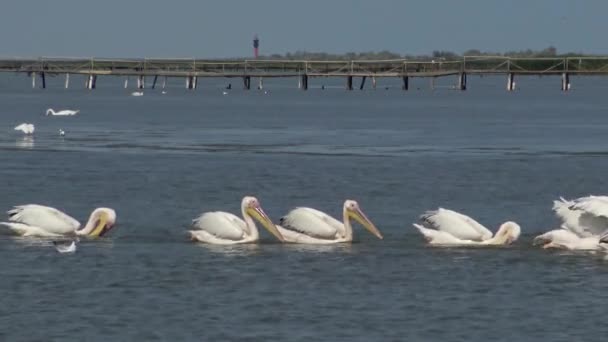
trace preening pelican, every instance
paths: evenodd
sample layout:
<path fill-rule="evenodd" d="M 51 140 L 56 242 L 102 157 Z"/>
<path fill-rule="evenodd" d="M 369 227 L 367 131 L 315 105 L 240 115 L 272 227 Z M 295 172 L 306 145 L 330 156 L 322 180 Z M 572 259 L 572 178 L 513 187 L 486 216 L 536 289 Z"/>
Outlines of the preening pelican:
<path fill-rule="evenodd" d="M 276 227 L 264 212 L 259 202 L 255 197 L 250 196 L 246 196 L 242 199 L 241 208 L 243 219 L 242 219 L 230 213 L 220 211 L 204 213 L 194 220 L 192 226 L 196 230 L 190 230 L 191 240 L 212 244 L 229 245 L 234 244 L 251 243 L 259 241 L 259 233 L 257 228 L 253 219 L 255 219 L 263 225 L 267 230 L 281 241 L 285 241 L 283 237 Z"/>
<path fill-rule="evenodd" d="M 33 134 L 35 130 L 35 126 L 32 124 L 23 123 L 19 125 L 15 127 L 14 126 L 14 130 L 20 131 L 27 135 L 29 135 Z"/>
<path fill-rule="evenodd" d="M 588 196 L 569 201 L 563 198 L 558 201 L 554 201 L 553 210 L 562 223 L 559 229 L 553 230 L 545 233 L 534 238 L 533 245 L 542 245 L 544 249 L 551 248 L 573 250 L 593 250 L 604 249 L 601 245 L 602 239 L 607 240 L 604 235 L 608 230 L 608 197 L 604 196 Z"/>
<path fill-rule="evenodd" d="M 65 109 L 67 110 L 60 110 L 56 112 L 51 108 L 50 108 L 46 110 L 46 115 L 59 116 L 71 116 L 75 115 L 79 113 L 79 110 L 71 110 Z"/>
<path fill-rule="evenodd" d="M 354 219 L 379 239 L 383 239 L 382 235 L 372 222 L 367 217 L 360 208 L 357 202 L 353 200 L 345 200 L 343 207 L 343 222 L 340 222 L 334 218 L 322 212 L 312 208 L 300 207 L 292 210 L 286 215 L 280 219 L 280 226 L 276 226 L 287 242 L 307 244 L 329 244 L 347 242 L 353 241 L 353 232 L 350 219 Z"/>
<path fill-rule="evenodd" d="M 8 222 L 0 222 L 0 225 L 4 225 L 17 234 L 23 236 L 48 237 L 54 237 L 74 235 L 93 237 L 98 237 L 102 236 L 112 229 L 116 221 L 116 216 L 115 211 L 109 208 L 97 208 L 92 212 L 86 225 L 81 230 L 81 226 L 78 221 L 66 214 L 56 209 L 51 207 L 33 204 L 16 206 L 7 212 L 9 216 Z"/>
<path fill-rule="evenodd" d="M 507 245 L 512 243 L 517 240 L 521 232 L 520 226 L 516 222 L 509 221 L 502 224 L 494 235 L 485 227 L 470 217 L 448 209 L 438 208 L 438 210 L 432 211 L 428 211 L 420 217 L 424 225 L 414 223 L 413 225 L 419 230 L 427 241 L 432 245 L 478 245 L 482 246 L 487 245 Z"/>

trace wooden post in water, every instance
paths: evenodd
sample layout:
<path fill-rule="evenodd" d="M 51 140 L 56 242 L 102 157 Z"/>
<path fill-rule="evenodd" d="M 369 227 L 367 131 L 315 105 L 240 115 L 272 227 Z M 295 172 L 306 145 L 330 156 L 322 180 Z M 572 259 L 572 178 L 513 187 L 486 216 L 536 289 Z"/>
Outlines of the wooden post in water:
<path fill-rule="evenodd" d="M 164 76 L 164 78 L 162 84 L 162 89 L 165 89 L 167 80 L 167 76 Z"/>
<path fill-rule="evenodd" d="M 562 75 L 561 90 L 564 91 L 569 91 L 571 86 L 570 81 L 569 74 L 567 73 L 563 73 Z"/>
<path fill-rule="evenodd" d="M 308 90 L 308 75 L 306 74 L 302 74 L 300 77 L 299 86 L 300 84 L 300 89 L 304 90 Z"/>
<path fill-rule="evenodd" d="M 259 80 L 258 89 L 261 90 L 263 89 L 263 78 L 261 77 L 259 77 Z"/>
<path fill-rule="evenodd" d="M 509 73 L 508 75 L 507 86 L 507 91 L 514 91 L 515 89 L 514 75 L 513 73 Z"/>
<path fill-rule="evenodd" d="M 466 90 L 467 86 L 467 78 L 466 73 L 462 72 L 461 72 L 459 76 L 458 83 L 458 89 L 462 91 Z"/>
<path fill-rule="evenodd" d="M 44 89 L 46 88 L 46 80 L 45 73 L 43 72 L 40 73 L 41 83 L 41 88 Z"/>
<path fill-rule="evenodd" d="M 349 90 L 353 90 L 353 76 L 348 76 L 347 78 L 347 82 L 346 89 Z"/>
<path fill-rule="evenodd" d="M 137 88 L 140 89 L 144 89 L 145 85 L 145 79 L 143 75 L 139 75 L 137 79 Z"/>
<path fill-rule="evenodd" d="M 246 90 L 250 90 L 251 82 L 251 77 L 249 76 L 245 76 L 244 78 L 243 76 L 243 81 L 244 89 Z"/>
<path fill-rule="evenodd" d="M 402 78 L 403 82 L 402 89 L 405 91 L 409 90 L 409 77 L 407 76 L 403 76 Z"/>
<path fill-rule="evenodd" d="M 95 89 L 96 87 L 96 80 L 97 76 L 92 74 L 90 74 L 87 78 L 86 82 L 85 83 L 85 87 L 88 89 Z"/>
<path fill-rule="evenodd" d="M 68 89 L 69 87 L 69 82 L 70 74 L 68 73 L 66 73 L 65 78 L 65 89 Z"/>
<path fill-rule="evenodd" d="M 32 81 L 32 88 L 35 88 L 36 86 L 36 76 L 37 76 L 35 72 L 33 72 L 31 73 Z"/>
<path fill-rule="evenodd" d="M 156 83 L 157 83 L 158 75 L 155 75 L 153 81 L 152 85 L 152 89 L 155 89 Z"/>
<path fill-rule="evenodd" d="M 129 79 L 128 75 L 125 79 L 124 84 L 124 88 L 127 89 L 128 87 L 128 83 Z"/>
<path fill-rule="evenodd" d="M 377 81 L 375 76 L 372 76 L 372 87 L 375 91 L 377 85 Z"/>
<path fill-rule="evenodd" d="M 361 80 L 361 83 L 359 88 L 361 89 L 359 90 L 363 90 L 364 88 L 365 83 L 366 79 L 366 76 L 363 76 Z"/>

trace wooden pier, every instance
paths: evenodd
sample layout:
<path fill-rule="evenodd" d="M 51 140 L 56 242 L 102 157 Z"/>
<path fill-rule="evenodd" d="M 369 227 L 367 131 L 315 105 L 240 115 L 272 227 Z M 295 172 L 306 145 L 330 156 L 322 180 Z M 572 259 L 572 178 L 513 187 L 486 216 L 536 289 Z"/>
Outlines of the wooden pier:
<path fill-rule="evenodd" d="M 554 75 L 561 76 L 561 89 L 565 91 L 570 90 L 570 77 L 585 75 L 608 75 L 608 57 L 568 57 L 522 58 L 495 56 L 465 56 L 456 60 L 362 60 L 340 61 L 286 60 L 215 60 L 193 59 L 118 59 L 96 58 L 48 58 L 44 57 L 35 59 L 7 58 L 0 58 L 0 72 L 26 73 L 32 77 L 32 85 L 36 85 L 36 79 L 40 78 L 40 87 L 46 88 L 46 75 L 66 74 L 65 88 L 69 87 L 69 74 L 77 74 L 86 76 L 85 88 L 95 89 L 98 76 L 132 76 L 137 78 L 137 88 L 144 89 L 145 78 L 153 79 L 151 87 L 155 88 L 159 76 L 163 78 L 162 85 L 165 86 L 167 77 L 177 77 L 185 79 L 186 88 L 195 90 L 199 79 L 209 77 L 242 78 L 244 89 L 251 89 L 251 78 L 289 77 L 298 79 L 299 89 L 308 90 L 308 79 L 318 77 L 343 77 L 345 81 L 345 89 L 354 90 L 353 77 L 362 78 L 359 88 L 363 89 L 366 79 L 370 78 L 374 87 L 378 78 L 389 77 L 401 79 L 404 91 L 409 89 L 409 78 L 417 77 L 434 78 L 448 76 L 457 76 L 457 89 L 467 90 L 467 75 L 505 75 L 507 82 L 507 90 L 515 90 L 515 77 L 526 75 Z"/>

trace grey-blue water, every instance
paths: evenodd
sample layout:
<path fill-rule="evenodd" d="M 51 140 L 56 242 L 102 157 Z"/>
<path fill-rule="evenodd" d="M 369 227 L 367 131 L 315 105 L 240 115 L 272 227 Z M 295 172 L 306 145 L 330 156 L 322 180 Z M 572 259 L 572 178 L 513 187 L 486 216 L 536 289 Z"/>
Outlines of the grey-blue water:
<path fill-rule="evenodd" d="M 531 237 L 559 224 L 550 211 L 553 199 L 605 193 L 608 164 L 608 79 L 574 77 L 572 92 L 560 93 L 558 78 L 518 79 L 519 91 L 507 94 L 503 78 L 470 78 L 467 92 L 450 90 L 446 79 L 435 92 L 428 89 L 428 80 L 416 80 L 407 94 L 394 81 L 381 80 L 378 89 L 348 92 L 340 88 L 344 80 L 312 80 L 309 92 L 297 91 L 295 81 L 265 80 L 269 95 L 257 90 L 241 91 L 236 79 L 228 96 L 221 95 L 227 80 L 205 80 L 196 91 L 184 90 L 183 80 L 171 80 L 167 95 L 147 88 L 143 97 L 131 97 L 120 79 L 99 78 L 97 90 L 83 90 L 84 80 L 72 77 L 72 88 L 65 90 L 62 77 L 49 79 L 48 90 L 31 89 L 30 79 L 20 75 L 0 75 L 0 211 L 25 202 L 55 206 L 84 222 L 93 208 L 108 205 L 118 212 L 118 226 L 104 239 L 82 242 L 74 255 L 59 254 L 46 242 L 0 236 L 0 339 L 8 341 L 178 341 L 272 340 L 283 341 L 605 341 L 605 315 L 608 304 L 608 262 L 600 255 L 550 252 L 530 246 Z M 226 247 L 190 243 L 186 231 L 191 220 L 203 211 L 220 210 L 238 213 L 242 195 L 257 195 L 267 213 L 276 220 L 294 206 L 310 206 L 338 216 L 344 198 L 356 199 L 386 237 L 380 241 L 356 226 L 355 243 L 332 246 L 281 245 L 265 231 L 260 244 Z M 428 248 L 411 225 L 423 211 L 440 206 L 466 212 L 493 230 L 505 220 L 517 220 L 525 233 L 514 246 L 494 249 Z M 64 118 L 43 116 L 47 108 L 80 108 L 80 116 Z M 28 140 L 11 128 L 24 121 L 36 124 L 35 136 Z M 60 127 L 68 133 L 63 139 L 56 133 Z"/>

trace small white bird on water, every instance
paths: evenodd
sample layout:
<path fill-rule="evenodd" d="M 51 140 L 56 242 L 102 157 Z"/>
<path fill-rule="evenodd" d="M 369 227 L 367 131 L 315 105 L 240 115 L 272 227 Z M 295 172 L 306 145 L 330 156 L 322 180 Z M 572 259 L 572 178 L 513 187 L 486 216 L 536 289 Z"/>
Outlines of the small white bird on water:
<path fill-rule="evenodd" d="M 63 137 L 64 135 L 65 137 L 65 131 L 61 129 L 59 129 L 59 135 Z"/>
<path fill-rule="evenodd" d="M 55 111 L 51 108 L 50 108 L 46 110 L 46 115 L 59 116 L 71 116 L 75 115 L 79 113 L 79 110 L 67 110 L 69 109 L 63 110 Z"/>
<path fill-rule="evenodd" d="M 14 128 L 14 130 L 20 131 L 27 135 L 31 135 L 34 133 L 35 129 L 35 128 L 33 124 L 23 123 Z"/>
<path fill-rule="evenodd" d="M 57 242 L 58 241 L 53 241 L 53 244 L 58 252 L 61 253 L 75 253 L 76 251 L 76 245 L 75 241 L 72 241 L 69 245 Z"/>
<path fill-rule="evenodd" d="M 144 92 L 143 91 L 139 92 L 140 91 L 134 91 L 136 92 L 132 92 L 131 95 L 132 96 L 143 96 L 144 94 Z"/>
<path fill-rule="evenodd" d="M 222 94 L 224 95 L 228 95 L 228 92 L 227 91 L 223 91 Z"/>

